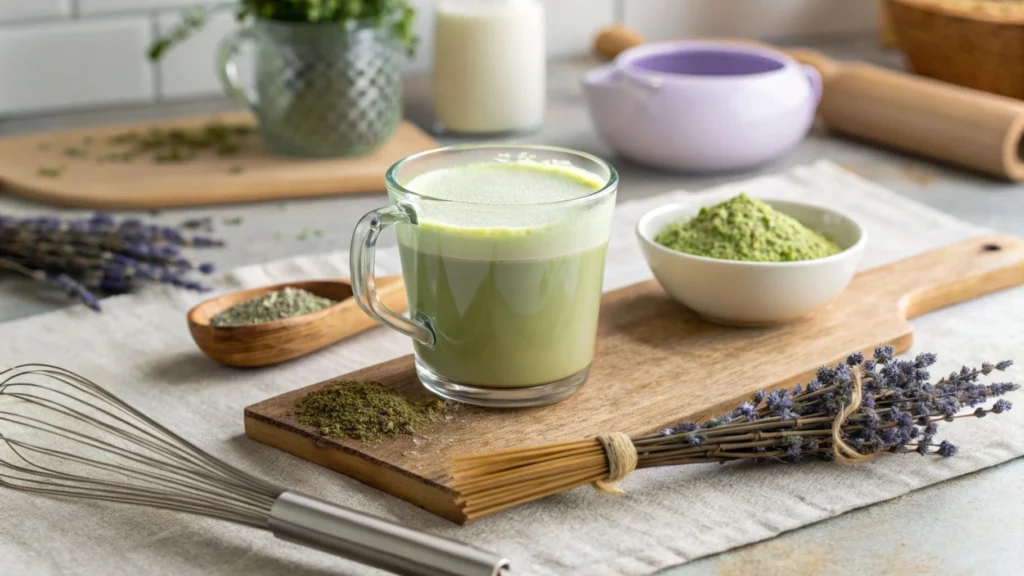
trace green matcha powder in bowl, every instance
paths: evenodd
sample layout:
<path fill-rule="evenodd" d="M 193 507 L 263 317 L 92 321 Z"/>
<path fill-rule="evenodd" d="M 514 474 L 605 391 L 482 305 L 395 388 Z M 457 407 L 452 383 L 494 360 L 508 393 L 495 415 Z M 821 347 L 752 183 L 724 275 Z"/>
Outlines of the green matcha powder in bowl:
<path fill-rule="evenodd" d="M 850 217 L 828 208 L 799 202 L 754 199 L 742 194 L 714 205 L 676 204 L 653 209 L 639 220 L 636 230 L 645 258 L 655 277 L 668 294 L 709 321 L 736 326 L 765 326 L 794 321 L 806 317 L 833 300 L 847 287 L 857 269 L 867 238 L 863 229 Z"/>
<path fill-rule="evenodd" d="M 656 242 L 670 249 L 699 256 L 718 259 L 763 262 L 788 262 L 824 258 L 842 252 L 834 241 L 807 227 L 791 216 L 775 210 L 769 204 L 742 194 L 715 206 L 701 208 L 699 214 L 690 221 L 668 224 L 655 237 Z"/>

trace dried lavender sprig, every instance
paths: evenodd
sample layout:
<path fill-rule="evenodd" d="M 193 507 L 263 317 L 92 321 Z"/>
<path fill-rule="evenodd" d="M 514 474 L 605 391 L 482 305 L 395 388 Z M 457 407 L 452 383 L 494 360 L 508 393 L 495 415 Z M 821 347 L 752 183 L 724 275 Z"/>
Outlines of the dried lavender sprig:
<path fill-rule="evenodd" d="M 99 304 L 90 287 L 109 293 L 120 293 L 130 290 L 137 280 L 154 281 L 193 290 L 209 290 L 207 286 L 186 277 L 187 271 L 196 270 L 206 274 L 213 272 L 213 265 L 208 263 L 194 264 L 180 254 L 179 246 L 221 246 L 223 241 L 204 236 L 187 236 L 173 228 L 146 224 L 137 219 L 125 219 L 118 222 L 108 215 L 100 213 L 86 219 L 65 220 L 49 217 L 19 218 L 0 215 L 0 258 L 9 263 L 4 268 L 59 288 L 71 296 L 98 310 Z"/>
<path fill-rule="evenodd" d="M 125 245 L 134 243 L 166 246 L 217 247 L 224 245 L 223 241 L 211 237 L 199 235 L 186 236 L 174 229 L 156 227 L 143 229 L 113 230 L 106 231 L 101 230 L 60 231 L 36 230 L 29 228 L 7 229 L 0 226 L 0 238 L 5 242 L 15 242 L 48 241 L 56 243 L 90 245 L 113 250 L 121 250 Z"/>
<path fill-rule="evenodd" d="M 827 458 L 835 456 L 836 439 L 853 454 L 867 457 L 880 452 L 904 452 L 913 449 L 921 454 L 953 456 L 957 448 L 949 443 L 935 445 L 933 441 L 938 422 L 1003 413 L 1013 406 L 1008 400 L 1000 399 L 990 409 L 978 408 L 971 413 L 957 414 L 966 406 L 973 406 L 1019 388 L 1013 383 L 977 384 L 978 377 L 1010 366 L 1012 362 L 988 363 L 975 370 L 964 368 L 933 384 L 928 383 L 927 367 L 935 363 L 935 354 L 923 354 L 911 361 L 894 359 L 891 347 L 882 347 L 875 351 L 874 360 L 865 360 L 861 354 L 851 355 L 843 364 L 819 369 L 814 380 L 805 387 L 799 385 L 792 390 L 762 391 L 730 413 L 701 424 L 683 422 L 658 434 L 634 438 L 633 443 L 639 455 L 638 467 L 740 459 L 769 459 L 798 462 L 811 455 Z M 832 427 L 839 410 L 853 401 L 859 388 L 860 402 L 841 423 L 834 438 Z"/>
<path fill-rule="evenodd" d="M 40 270 L 32 270 L 13 261 L 0 257 L 0 268 L 17 273 L 38 282 L 44 283 L 58 288 L 74 299 L 80 300 L 84 304 L 93 310 L 100 311 L 100 306 L 98 300 L 86 287 L 64 274 L 47 273 Z"/>
<path fill-rule="evenodd" d="M 50 239 L 57 242 L 73 242 L 95 244 L 105 244 L 108 249 L 117 249 L 122 242 L 135 242 L 181 246 L 196 246 L 203 247 L 222 246 L 223 242 L 214 238 L 198 235 L 188 236 L 183 234 L 176 228 L 157 225 L 148 225 L 137 219 L 125 219 L 118 223 L 108 215 L 99 213 L 88 219 L 67 220 L 51 217 L 41 217 L 19 218 L 7 216 L 0 216 L 0 238 L 10 239 L 15 238 L 29 239 L 34 238 Z"/>

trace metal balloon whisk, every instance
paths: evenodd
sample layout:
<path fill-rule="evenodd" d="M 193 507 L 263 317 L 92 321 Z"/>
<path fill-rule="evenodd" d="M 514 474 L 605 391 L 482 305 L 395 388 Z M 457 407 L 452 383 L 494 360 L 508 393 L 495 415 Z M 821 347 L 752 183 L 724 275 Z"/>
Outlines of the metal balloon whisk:
<path fill-rule="evenodd" d="M 220 461 L 127 404 L 98 385 L 74 373 L 54 366 L 30 363 L 0 372 L 0 486 L 49 496 L 79 498 L 153 507 L 206 516 L 269 530 L 278 537 L 400 574 L 450 576 L 496 576 L 509 566 L 507 559 L 452 540 L 440 538 L 274 485 Z"/>

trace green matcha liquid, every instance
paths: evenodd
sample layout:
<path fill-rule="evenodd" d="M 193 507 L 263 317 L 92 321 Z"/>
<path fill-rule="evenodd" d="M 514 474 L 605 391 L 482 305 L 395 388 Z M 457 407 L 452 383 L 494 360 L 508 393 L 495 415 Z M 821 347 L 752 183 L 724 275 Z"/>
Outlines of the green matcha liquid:
<path fill-rule="evenodd" d="M 550 165 L 513 163 L 509 164 L 473 164 L 428 172 L 412 179 L 405 187 L 421 195 L 454 202 L 413 225 L 398 224 L 399 246 L 411 313 L 427 317 L 437 338 L 433 347 L 415 342 L 418 361 L 434 374 L 460 384 L 489 388 L 523 388 L 557 382 L 586 370 L 592 360 L 596 334 L 612 203 L 563 219 L 516 215 L 512 205 L 562 201 L 586 196 L 601 188 L 601 181 L 593 174 Z M 456 203 L 495 204 L 492 214 L 483 209 L 466 214 Z"/>

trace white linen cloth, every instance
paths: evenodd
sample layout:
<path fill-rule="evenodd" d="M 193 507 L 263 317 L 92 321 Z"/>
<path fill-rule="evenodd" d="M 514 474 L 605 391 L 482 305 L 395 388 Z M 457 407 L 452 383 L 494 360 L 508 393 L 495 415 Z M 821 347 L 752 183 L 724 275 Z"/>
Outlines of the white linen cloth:
<path fill-rule="evenodd" d="M 0 325 L 0 367 L 36 361 L 55 364 L 89 377 L 202 447 L 233 464 L 284 486 L 496 551 L 512 558 L 516 575 L 637 575 L 753 542 L 1024 454 L 1024 404 L 1006 414 L 940 426 L 940 436 L 960 445 L 960 453 L 953 459 L 889 456 L 855 467 L 817 462 L 793 466 L 701 465 L 638 471 L 623 483 L 626 497 L 613 497 L 585 487 L 460 527 L 405 502 L 326 469 L 245 438 L 242 427 L 242 408 L 266 398 L 410 352 L 409 340 L 380 327 L 302 359 L 267 369 L 239 370 L 218 365 L 200 354 L 188 334 L 184 312 L 206 296 L 157 287 L 105 301 L 102 315 L 77 307 Z M 120 505 L 51 499 L 0 489 L 0 575 L 374 574 L 378 571 L 273 539 L 269 533 L 203 518 Z M 647 209 L 670 202 L 713 202 L 744 192 L 754 196 L 810 201 L 838 208 L 859 220 L 871 237 L 861 268 L 871 267 L 987 232 L 903 198 L 824 161 L 783 174 L 763 177 L 695 194 L 681 191 L 618 206 L 608 257 L 605 289 L 616 288 L 650 278 L 632 231 L 636 221 Z M 1024 348 L 1022 290 L 1018 287 L 918 318 L 915 350 L 938 352 L 940 361 L 934 373 L 1011 357 Z M 347 253 L 334 253 L 240 268 L 219 279 L 217 289 L 224 291 L 301 279 L 347 276 Z M 378 252 L 379 273 L 400 272 L 394 248 Z M 1020 372 L 999 376 L 1008 381 Z"/>

